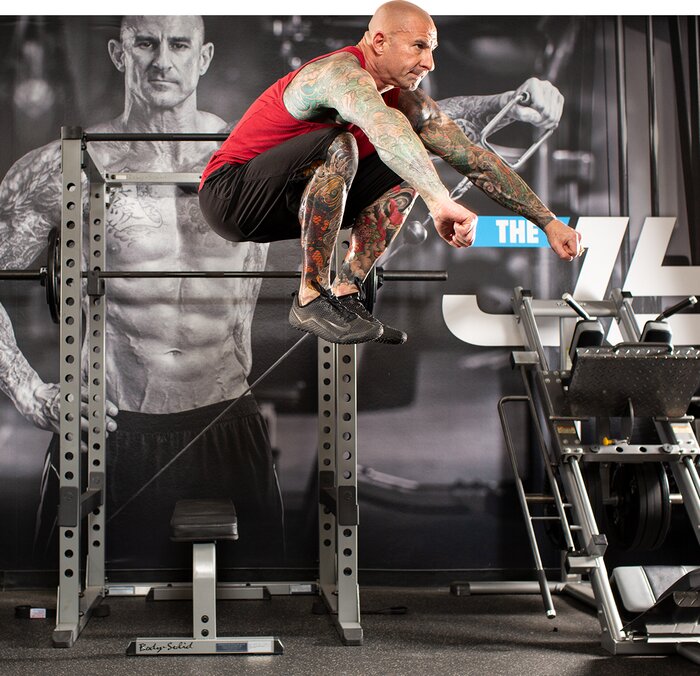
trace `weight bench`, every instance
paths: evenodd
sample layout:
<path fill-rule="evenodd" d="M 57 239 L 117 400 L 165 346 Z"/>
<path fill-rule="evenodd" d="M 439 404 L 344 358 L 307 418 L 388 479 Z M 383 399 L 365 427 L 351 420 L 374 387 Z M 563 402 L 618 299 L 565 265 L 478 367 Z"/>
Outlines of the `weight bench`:
<path fill-rule="evenodd" d="M 617 593 L 627 614 L 633 622 L 628 623 L 636 626 L 640 624 L 640 616 L 653 608 L 658 601 L 669 596 L 669 592 L 687 591 L 700 587 L 700 571 L 697 566 L 661 565 L 638 565 L 636 566 L 620 566 L 615 569 L 611 577 L 612 586 Z M 700 605 L 678 603 L 679 607 L 691 607 L 695 605 L 695 614 L 700 616 Z M 684 597 L 677 596 L 675 600 L 683 602 Z"/>
<path fill-rule="evenodd" d="M 695 566 L 652 565 L 647 566 L 620 566 L 613 571 L 611 582 L 613 590 L 620 600 L 624 610 L 623 619 L 627 620 L 624 629 L 629 632 L 647 636 L 649 641 L 667 639 L 672 636 L 678 642 L 677 651 L 697 663 L 700 659 L 700 648 L 697 644 L 700 631 L 700 569 Z"/>
<path fill-rule="evenodd" d="M 171 520 L 171 540 L 179 542 L 191 542 L 193 549 L 193 579 L 192 583 L 193 635 L 189 637 L 136 638 L 127 648 L 127 655 L 151 656 L 181 654 L 282 654 L 283 646 L 279 639 L 271 636 L 253 637 L 217 637 L 216 608 L 216 540 L 238 540 L 236 511 L 231 500 L 210 500 L 182 500 L 177 502 Z"/>

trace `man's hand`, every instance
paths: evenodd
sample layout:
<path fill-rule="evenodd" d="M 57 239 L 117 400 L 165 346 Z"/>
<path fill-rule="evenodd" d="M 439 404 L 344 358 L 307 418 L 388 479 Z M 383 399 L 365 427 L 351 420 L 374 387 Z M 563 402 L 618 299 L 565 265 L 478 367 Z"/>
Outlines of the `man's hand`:
<path fill-rule="evenodd" d="M 58 384 L 50 384 L 42 382 L 24 395 L 20 392 L 16 393 L 16 400 L 17 408 L 24 418 L 40 429 L 55 432 L 59 432 L 60 422 L 60 389 Z"/>
<path fill-rule="evenodd" d="M 60 429 L 60 388 L 58 384 L 50 383 L 42 383 L 33 389 L 31 396 L 22 401 L 18 400 L 18 408 L 21 414 L 29 421 L 41 429 L 58 433 Z M 86 441 L 89 427 L 88 414 L 88 393 L 83 390 L 81 405 L 81 450 L 87 451 L 87 445 Z M 107 433 L 117 430 L 117 422 L 113 419 L 118 413 L 118 408 L 110 401 L 106 401 L 105 421 Z"/>
<path fill-rule="evenodd" d="M 435 227 L 440 237 L 450 245 L 456 248 L 468 247 L 472 245 L 476 236 L 477 215 L 459 204 L 451 200 L 445 200 L 432 210 L 432 214 Z"/>
<path fill-rule="evenodd" d="M 539 128 L 549 129 L 558 125 L 563 110 L 564 98 L 556 87 L 548 81 L 544 81 L 533 77 L 525 81 L 516 91 L 514 96 L 526 91 L 530 98 L 528 105 L 516 105 L 510 110 L 509 115 L 512 119 L 528 123 Z"/>
<path fill-rule="evenodd" d="M 562 259 L 571 261 L 583 253 L 583 249 L 581 245 L 581 235 L 577 231 L 558 220 L 554 219 L 543 228 L 549 243 L 553 251 Z"/>

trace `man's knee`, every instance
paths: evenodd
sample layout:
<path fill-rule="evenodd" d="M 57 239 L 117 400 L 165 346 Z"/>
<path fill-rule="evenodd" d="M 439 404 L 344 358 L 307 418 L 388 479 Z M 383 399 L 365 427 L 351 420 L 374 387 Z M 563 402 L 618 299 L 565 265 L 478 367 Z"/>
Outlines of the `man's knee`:
<path fill-rule="evenodd" d="M 334 138 L 328 149 L 326 164 L 328 168 L 332 173 L 336 173 L 344 179 L 347 187 L 349 187 L 357 171 L 359 159 L 358 149 L 356 139 L 350 132 L 342 131 Z"/>
<path fill-rule="evenodd" d="M 399 192 L 404 195 L 411 200 L 411 205 L 419 193 L 413 186 L 411 186 L 408 182 L 404 181 L 395 189 Z"/>
<path fill-rule="evenodd" d="M 403 182 L 387 191 L 378 201 L 379 207 L 389 218 L 394 227 L 401 227 L 403 220 L 412 208 L 419 192 L 407 182 Z"/>

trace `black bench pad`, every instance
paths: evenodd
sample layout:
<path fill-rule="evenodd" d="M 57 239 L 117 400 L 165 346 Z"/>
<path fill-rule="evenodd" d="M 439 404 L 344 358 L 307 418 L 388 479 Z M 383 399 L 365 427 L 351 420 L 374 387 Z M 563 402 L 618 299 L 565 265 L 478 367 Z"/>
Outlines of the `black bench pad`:
<path fill-rule="evenodd" d="M 664 594 L 668 590 L 682 578 L 692 571 L 696 570 L 698 566 L 690 565 L 640 565 L 636 566 L 623 566 L 615 568 L 611 577 L 611 581 L 619 593 L 622 604 L 626 611 L 634 613 L 642 613 L 652 608 Z"/>
<path fill-rule="evenodd" d="M 238 538 L 236 510 L 232 501 L 224 499 L 191 499 L 177 501 L 171 520 L 171 540 L 183 542 L 208 542 L 223 539 L 234 540 Z"/>

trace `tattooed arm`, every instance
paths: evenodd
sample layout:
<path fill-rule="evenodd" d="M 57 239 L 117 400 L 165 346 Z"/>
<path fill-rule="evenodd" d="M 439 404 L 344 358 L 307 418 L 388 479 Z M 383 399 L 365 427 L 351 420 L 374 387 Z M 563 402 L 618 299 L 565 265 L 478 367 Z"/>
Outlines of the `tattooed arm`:
<path fill-rule="evenodd" d="M 48 232 L 52 226 L 60 222 L 60 144 L 52 143 L 27 154 L 12 166 L 0 185 L 0 269 L 25 269 L 46 246 Z M 17 346 L 10 319 L 5 310 L 0 305 L 0 388 L 13 402 L 20 413 L 32 423 L 43 429 L 58 429 L 58 385 L 44 383 Z"/>
<path fill-rule="evenodd" d="M 527 218 L 545 231 L 552 249 L 562 258 L 571 260 L 580 253 L 580 235 L 556 219 L 554 215 L 516 173 L 494 154 L 473 143 L 427 94 L 419 90 L 413 92 L 402 92 L 399 101 L 400 107 L 412 122 L 425 146 L 469 179 L 490 198 L 514 212 Z"/>
<path fill-rule="evenodd" d="M 26 268 L 46 246 L 48 233 L 51 227 L 60 223 L 60 169 L 61 163 L 60 146 L 57 142 L 48 145 L 28 153 L 14 164 L 8 171 L 0 186 L 0 268 Z"/>
<path fill-rule="evenodd" d="M 58 385 L 45 383 L 31 366 L 17 346 L 10 318 L 2 305 L 0 305 L 0 389 L 10 398 L 17 409 L 25 418 L 41 429 L 58 431 L 59 405 L 60 392 Z"/>
<path fill-rule="evenodd" d="M 475 215 L 449 198 L 448 190 L 441 182 L 424 146 L 404 114 L 395 109 L 387 107 L 369 73 L 360 66 L 356 58 L 349 54 L 337 54 L 309 64 L 290 83 L 284 93 L 284 104 L 292 116 L 302 120 L 346 122 L 353 123 L 363 130 L 375 147 L 382 161 L 417 190 L 429 208 L 440 236 L 454 246 L 465 246 L 464 239 L 455 239 L 454 225 L 471 223 Z"/>
<path fill-rule="evenodd" d="M 457 96 L 438 101 L 439 108 L 458 125 L 470 139 L 476 140 L 485 126 L 513 97 L 522 92 L 527 92 L 531 98 L 528 106 L 518 105 L 514 106 L 498 125 L 498 129 L 513 121 L 522 121 L 537 127 L 547 129 L 558 125 L 563 110 L 564 98 L 556 87 L 550 83 L 533 77 L 528 79 L 516 90 L 488 96 Z"/>

